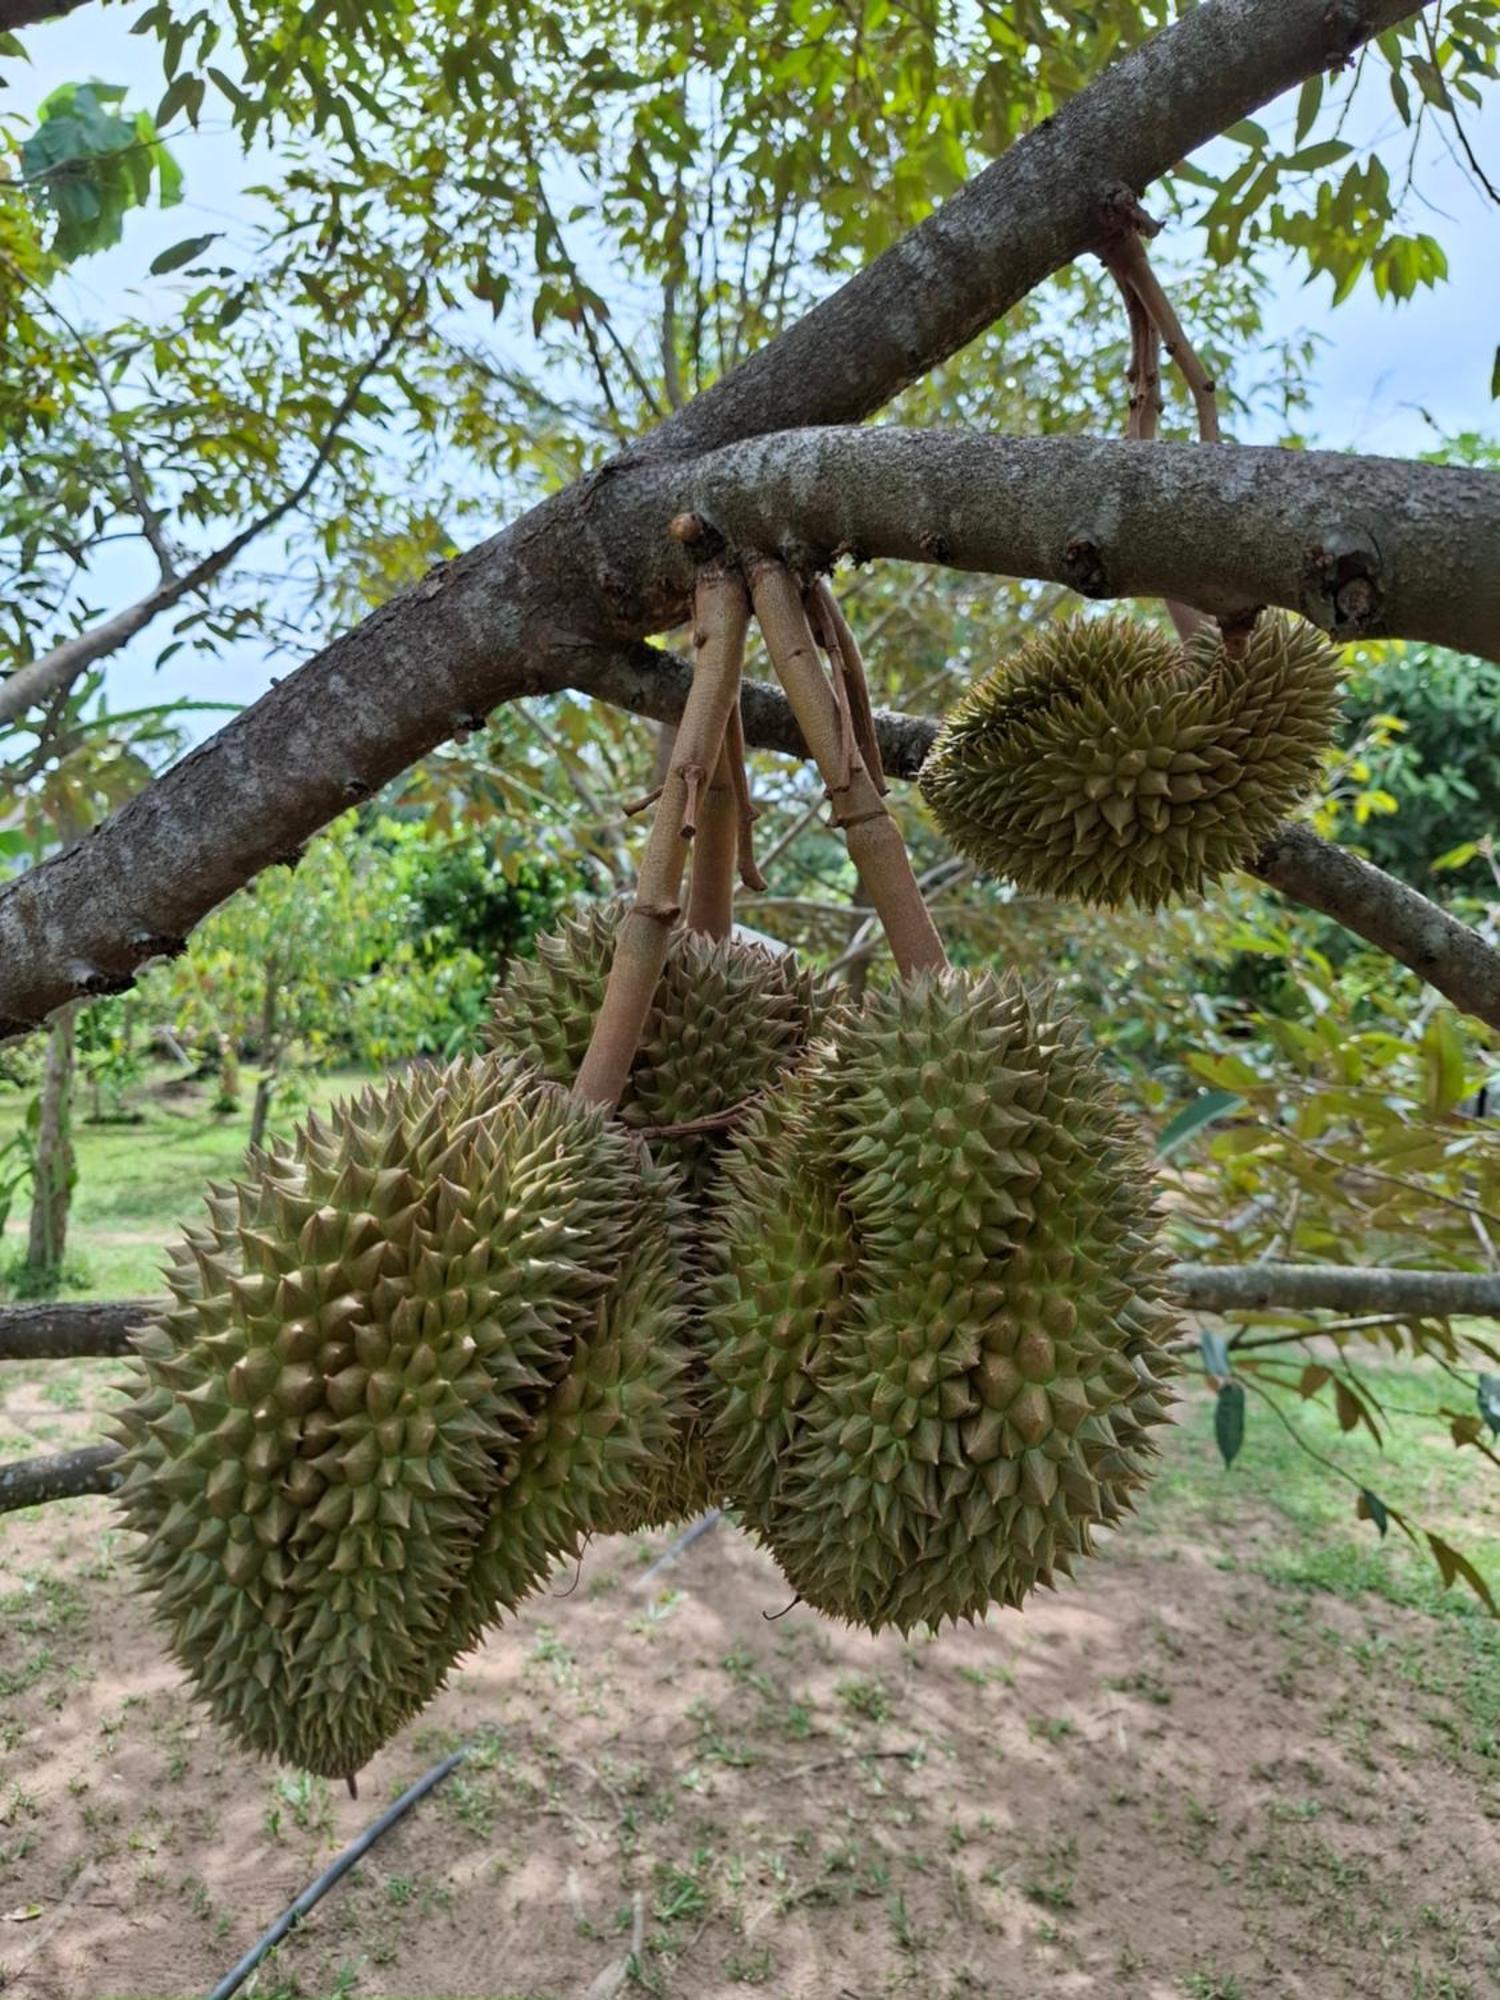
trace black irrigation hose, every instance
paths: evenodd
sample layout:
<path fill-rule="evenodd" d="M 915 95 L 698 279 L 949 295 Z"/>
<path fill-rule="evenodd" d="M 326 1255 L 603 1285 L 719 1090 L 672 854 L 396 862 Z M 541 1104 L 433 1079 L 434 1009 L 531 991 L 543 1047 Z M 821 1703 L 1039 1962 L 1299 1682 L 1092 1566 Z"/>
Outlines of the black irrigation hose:
<path fill-rule="evenodd" d="M 209 1996 L 209 2000 L 228 2000 L 267 1955 L 393 1824 L 465 1759 L 468 1750 L 461 1748 L 436 1765 L 404 1792 L 366 1831 L 359 1836 L 289 1907 L 223 1979 Z"/>

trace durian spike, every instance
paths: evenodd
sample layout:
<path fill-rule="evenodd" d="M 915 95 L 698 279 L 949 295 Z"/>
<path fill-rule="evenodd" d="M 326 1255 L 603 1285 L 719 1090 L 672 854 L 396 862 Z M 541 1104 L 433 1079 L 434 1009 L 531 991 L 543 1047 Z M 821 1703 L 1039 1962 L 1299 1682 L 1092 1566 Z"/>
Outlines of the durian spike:
<path fill-rule="evenodd" d="M 915 878 L 901 833 L 864 761 L 848 720 L 823 668 L 798 585 L 784 565 L 771 559 L 758 559 L 749 570 L 751 594 L 770 658 L 832 800 L 834 823 L 842 829 L 866 895 L 879 917 L 902 975 L 946 969 L 947 957 Z"/>
<path fill-rule="evenodd" d="M 573 1093 L 584 1102 L 613 1110 L 625 1086 L 666 959 L 670 933 L 680 913 L 680 898 L 698 795 L 716 767 L 729 716 L 737 701 L 749 609 L 744 583 L 737 574 L 717 567 L 701 572 L 694 605 L 694 677 L 673 746 L 671 760 L 640 867 L 635 898 L 622 923 L 604 999 Z"/>
<path fill-rule="evenodd" d="M 715 771 L 704 796 L 692 850 L 691 876 L 686 914 L 687 927 L 717 940 L 725 939 L 732 929 L 734 881 L 739 851 L 739 808 L 732 768 L 733 754 L 727 729 Z"/>

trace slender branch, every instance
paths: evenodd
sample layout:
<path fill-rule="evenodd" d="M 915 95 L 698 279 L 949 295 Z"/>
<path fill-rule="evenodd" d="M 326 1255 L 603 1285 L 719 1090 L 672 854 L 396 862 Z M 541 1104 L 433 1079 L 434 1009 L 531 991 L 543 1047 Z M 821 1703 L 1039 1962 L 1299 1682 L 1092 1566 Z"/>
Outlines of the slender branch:
<path fill-rule="evenodd" d="M 420 288 L 413 288 L 382 341 L 357 372 L 333 414 L 304 476 L 280 500 L 186 571 L 174 573 L 165 558 L 161 581 L 138 601 L 96 625 L 64 641 L 0 682 L 0 726 L 13 721 L 28 709 L 68 687 L 91 666 L 108 657 L 183 598 L 201 590 L 226 570 L 250 544 L 266 534 L 306 500 L 329 462 L 367 381 L 383 364 L 398 341 L 420 295 Z"/>
<path fill-rule="evenodd" d="M 53 1500 L 111 1491 L 118 1481 L 113 1462 L 119 1455 L 118 1445 L 102 1444 L 27 1460 L 0 1465 L 0 1514 Z"/>
<path fill-rule="evenodd" d="M 728 720 L 737 699 L 749 612 L 744 585 L 737 573 L 716 567 L 702 574 L 695 597 L 695 672 L 673 746 L 670 766 L 640 866 L 634 903 L 620 924 L 607 988 L 573 1092 L 584 1102 L 613 1109 L 623 1091 L 666 959 L 671 931 L 677 920 L 683 875 L 696 825 L 700 790 L 717 766 Z"/>
<path fill-rule="evenodd" d="M 1258 1263 L 1246 1266 L 1215 1266 L 1180 1262 L 1171 1269 L 1171 1285 L 1180 1303 L 1190 1309 L 1223 1312 L 1261 1309 L 1312 1310 L 1379 1314 L 1410 1313 L 1424 1318 L 1456 1314 L 1500 1315 L 1500 1274 L 1417 1270 L 1376 1267 Z"/>
<path fill-rule="evenodd" d="M 751 594 L 770 657 L 830 794 L 835 824 L 841 827 L 867 898 L 879 916 L 900 972 L 905 976 L 946 967 L 946 954 L 916 882 L 902 836 L 860 754 L 853 719 L 824 674 L 797 583 L 783 565 L 761 559 L 750 567 Z"/>
<path fill-rule="evenodd" d="M 163 1305 L 163 1301 L 138 1299 L 113 1302 L 59 1303 L 0 1306 L 0 1360 L 26 1360 L 123 1355 L 131 1350 L 127 1332 Z"/>
<path fill-rule="evenodd" d="M 1303 825 L 1288 823 L 1279 828 L 1258 856 L 1252 872 L 1270 886 L 1301 903 L 1331 917 L 1411 969 L 1460 1008 L 1495 1027 L 1500 1027 L 1500 955 L 1479 933 L 1413 889 L 1348 850 L 1324 840 Z"/>

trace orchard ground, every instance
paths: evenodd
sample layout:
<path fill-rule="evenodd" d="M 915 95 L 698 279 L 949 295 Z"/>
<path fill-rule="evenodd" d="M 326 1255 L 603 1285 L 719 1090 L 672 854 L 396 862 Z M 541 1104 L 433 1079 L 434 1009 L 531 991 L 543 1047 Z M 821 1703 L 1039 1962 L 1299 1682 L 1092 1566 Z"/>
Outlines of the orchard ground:
<path fill-rule="evenodd" d="M 867 1637 L 793 1607 L 773 1565 L 727 1524 L 645 1582 L 668 1537 L 606 1541 L 482 1650 L 362 1776 L 361 1798 L 244 1759 L 189 1705 L 140 1598 L 107 1500 L 83 1499 L 0 1519 L 0 1991 L 29 1997 L 202 1994 L 380 1806 L 453 1746 L 470 1744 L 468 1761 L 336 1888 L 245 1990 L 270 1996 L 728 1996 L 758 1987 L 781 1997 L 1119 1995 L 1124 2000 L 1478 2000 L 1500 1988 L 1500 1628 L 1399 1542 L 1352 1518 L 1352 1488 L 1332 1480 L 1253 1402 L 1242 1458 L 1219 1469 L 1206 1393 L 1192 1381 L 1144 1511 L 1058 1596 L 937 1638 Z M 154 1292 L 161 1244 L 240 1157 L 244 1121 L 210 1122 L 199 1099 L 150 1092 L 143 1126 L 79 1127 L 82 1166 L 72 1262 L 92 1294 Z M 1296 1418 L 1307 1440 L 1500 1576 L 1500 1522 L 1478 1514 L 1476 1465 L 1419 1416 L 1445 1399 L 1440 1378 L 1386 1369 L 1380 1383 L 1400 1444 L 1385 1457 L 1310 1404 Z M 0 1364 L 0 1457 L 57 1449 L 96 1434 L 119 1363 Z"/>

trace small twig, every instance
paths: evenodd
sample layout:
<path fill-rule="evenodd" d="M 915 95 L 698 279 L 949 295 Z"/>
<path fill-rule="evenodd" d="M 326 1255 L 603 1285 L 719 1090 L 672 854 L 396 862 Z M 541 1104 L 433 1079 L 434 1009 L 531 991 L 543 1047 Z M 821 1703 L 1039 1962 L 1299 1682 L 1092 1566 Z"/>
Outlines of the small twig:
<path fill-rule="evenodd" d="M 780 1779 L 787 1782 L 825 1770 L 839 1767 L 853 1761 L 900 1760 L 909 1761 L 922 1755 L 925 1746 L 918 1744 L 900 1749 L 848 1750 L 823 1758 L 812 1760 L 781 1773 Z"/>
<path fill-rule="evenodd" d="M 759 1094 L 753 1094 L 722 1110 L 690 1120 L 631 1128 L 643 1138 L 652 1139 L 688 1137 L 732 1128 L 746 1117 L 760 1101 Z"/>
<path fill-rule="evenodd" d="M 621 811 L 625 817 L 633 817 L 650 808 L 660 799 L 665 788 L 665 784 L 659 784 L 644 796 L 623 806 Z"/>
<path fill-rule="evenodd" d="M 726 728 L 725 747 L 734 795 L 736 820 L 736 859 L 741 885 L 753 892 L 763 892 L 768 885 L 757 863 L 754 848 L 754 825 L 760 815 L 755 807 L 750 782 L 741 708 L 738 701 L 731 712 Z"/>
<path fill-rule="evenodd" d="M 837 682 L 841 682 L 861 757 L 875 787 L 883 796 L 888 790 L 875 725 L 867 675 L 862 652 L 827 579 L 819 577 L 812 589 L 811 600 L 814 612 L 813 625 L 833 665 Z"/>

